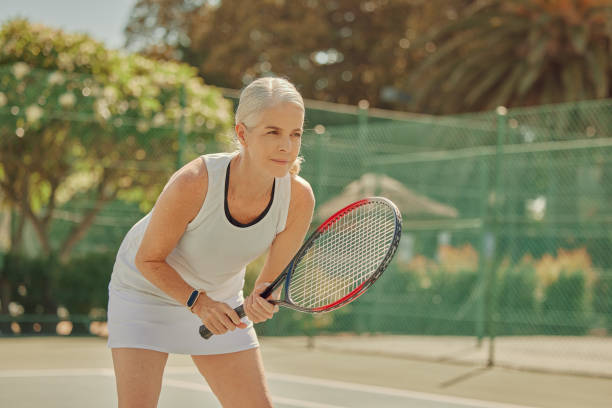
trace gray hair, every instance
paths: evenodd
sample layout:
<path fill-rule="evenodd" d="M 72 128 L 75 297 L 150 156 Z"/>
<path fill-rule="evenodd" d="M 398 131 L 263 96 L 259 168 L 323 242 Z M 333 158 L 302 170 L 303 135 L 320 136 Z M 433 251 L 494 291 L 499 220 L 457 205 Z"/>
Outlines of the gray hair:
<path fill-rule="evenodd" d="M 242 122 L 247 128 L 253 127 L 257 125 L 264 110 L 275 106 L 282 103 L 292 103 L 298 105 L 305 112 L 305 107 L 302 97 L 294 85 L 286 79 L 277 77 L 263 77 L 252 82 L 242 90 L 235 116 L 235 125 Z M 303 157 L 298 157 L 291 167 L 290 172 L 296 175 L 300 172 L 300 165 L 303 160 Z"/>

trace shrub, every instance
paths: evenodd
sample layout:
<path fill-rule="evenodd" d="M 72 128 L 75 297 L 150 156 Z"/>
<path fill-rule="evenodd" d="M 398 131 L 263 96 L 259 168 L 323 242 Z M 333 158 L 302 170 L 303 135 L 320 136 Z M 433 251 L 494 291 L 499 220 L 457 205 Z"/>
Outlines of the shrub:
<path fill-rule="evenodd" d="M 587 330 L 585 315 L 585 275 L 581 273 L 561 273 L 557 279 L 546 288 L 544 299 L 542 303 L 542 313 L 547 322 L 546 328 L 550 334 L 584 334 Z"/>
<path fill-rule="evenodd" d="M 534 268 L 532 264 L 523 263 L 516 266 L 504 270 L 500 275 L 497 289 L 496 306 L 499 317 L 496 329 L 497 334 L 529 334 L 535 332 L 532 318 L 536 315 L 537 306 L 535 296 L 537 282 Z"/>

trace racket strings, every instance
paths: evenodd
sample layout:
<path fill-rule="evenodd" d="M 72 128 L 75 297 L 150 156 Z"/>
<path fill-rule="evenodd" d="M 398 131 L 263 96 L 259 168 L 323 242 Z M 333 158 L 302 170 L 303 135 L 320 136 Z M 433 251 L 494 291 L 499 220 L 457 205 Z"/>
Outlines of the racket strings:
<path fill-rule="evenodd" d="M 294 268 L 289 285 L 289 294 L 293 303 L 304 308 L 314 309 L 327 306 L 341 300 L 357 289 L 377 271 L 392 244 L 395 233 L 396 217 L 393 209 L 384 203 L 374 201 L 356 208 L 334 222 L 314 242 Z"/>

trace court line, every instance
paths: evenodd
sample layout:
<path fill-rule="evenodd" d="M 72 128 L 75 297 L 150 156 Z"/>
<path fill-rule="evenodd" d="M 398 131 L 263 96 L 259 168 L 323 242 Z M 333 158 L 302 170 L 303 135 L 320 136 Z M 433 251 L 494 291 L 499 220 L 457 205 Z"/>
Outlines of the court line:
<path fill-rule="evenodd" d="M 329 388 L 363 392 L 438 402 L 468 405 L 481 408 L 534 408 L 528 406 L 511 404 L 435 394 L 391 388 L 379 386 L 326 379 L 320 379 L 283 373 L 267 372 L 267 378 L 288 382 L 314 385 Z M 40 377 L 101 375 L 102 376 L 114 376 L 114 370 L 106 368 L 89 369 L 30 369 L 0 370 L 0 378 L 19 378 Z M 341 407 L 291 399 L 283 397 L 273 397 L 274 401 L 305 408 L 341 408 Z M 203 391 L 212 392 L 207 385 L 168 379 L 163 379 L 166 384 L 184 388 L 190 387 Z M 165 372 L 177 374 L 188 373 L 196 373 L 195 368 L 191 367 L 167 367 Z"/>
<path fill-rule="evenodd" d="M 289 374 L 273 373 L 267 372 L 266 376 L 271 379 L 283 381 L 313 385 L 337 389 L 342 389 L 350 391 L 359 391 L 385 395 L 419 399 L 429 401 L 469 405 L 473 407 L 492 408 L 534 408 L 534 407 L 489 401 L 479 400 L 461 397 L 448 396 L 385 387 L 327 379 L 320 379 Z"/>
<path fill-rule="evenodd" d="M 98 369 L 30 369 L 0 370 L 0 378 L 25 378 L 48 377 L 97 376 L 113 377 L 115 372 L 111 369 L 100 368 Z M 340 406 L 293 399 L 285 397 L 281 397 L 272 395 L 271 398 L 276 403 L 288 405 L 299 408 L 347 408 Z M 188 389 L 213 393 L 209 386 L 204 383 L 196 383 L 164 378 L 163 385 L 184 389 Z M 189 367 L 168 367 L 164 372 L 177 374 L 182 373 L 196 373 L 195 368 Z"/>
<path fill-rule="evenodd" d="M 272 400 L 276 403 L 280 403 L 302 408 L 347 408 L 339 406 L 299 400 L 284 397 L 272 396 Z M 164 384 L 179 388 L 203 391 L 210 393 L 212 393 L 210 387 L 204 384 L 195 383 L 184 381 L 168 379 L 163 381 Z"/>

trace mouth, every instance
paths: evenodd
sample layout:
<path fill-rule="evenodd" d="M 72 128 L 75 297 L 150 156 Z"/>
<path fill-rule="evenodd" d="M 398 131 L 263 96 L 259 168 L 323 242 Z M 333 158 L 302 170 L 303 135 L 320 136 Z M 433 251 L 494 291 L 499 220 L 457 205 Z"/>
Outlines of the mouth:
<path fill-rule="evenodd" d="M 286 160 L 279 160 L 271 159 L 271 161 L 277 164 L 282 165 L 286 165 L 290 162 Z"/>

